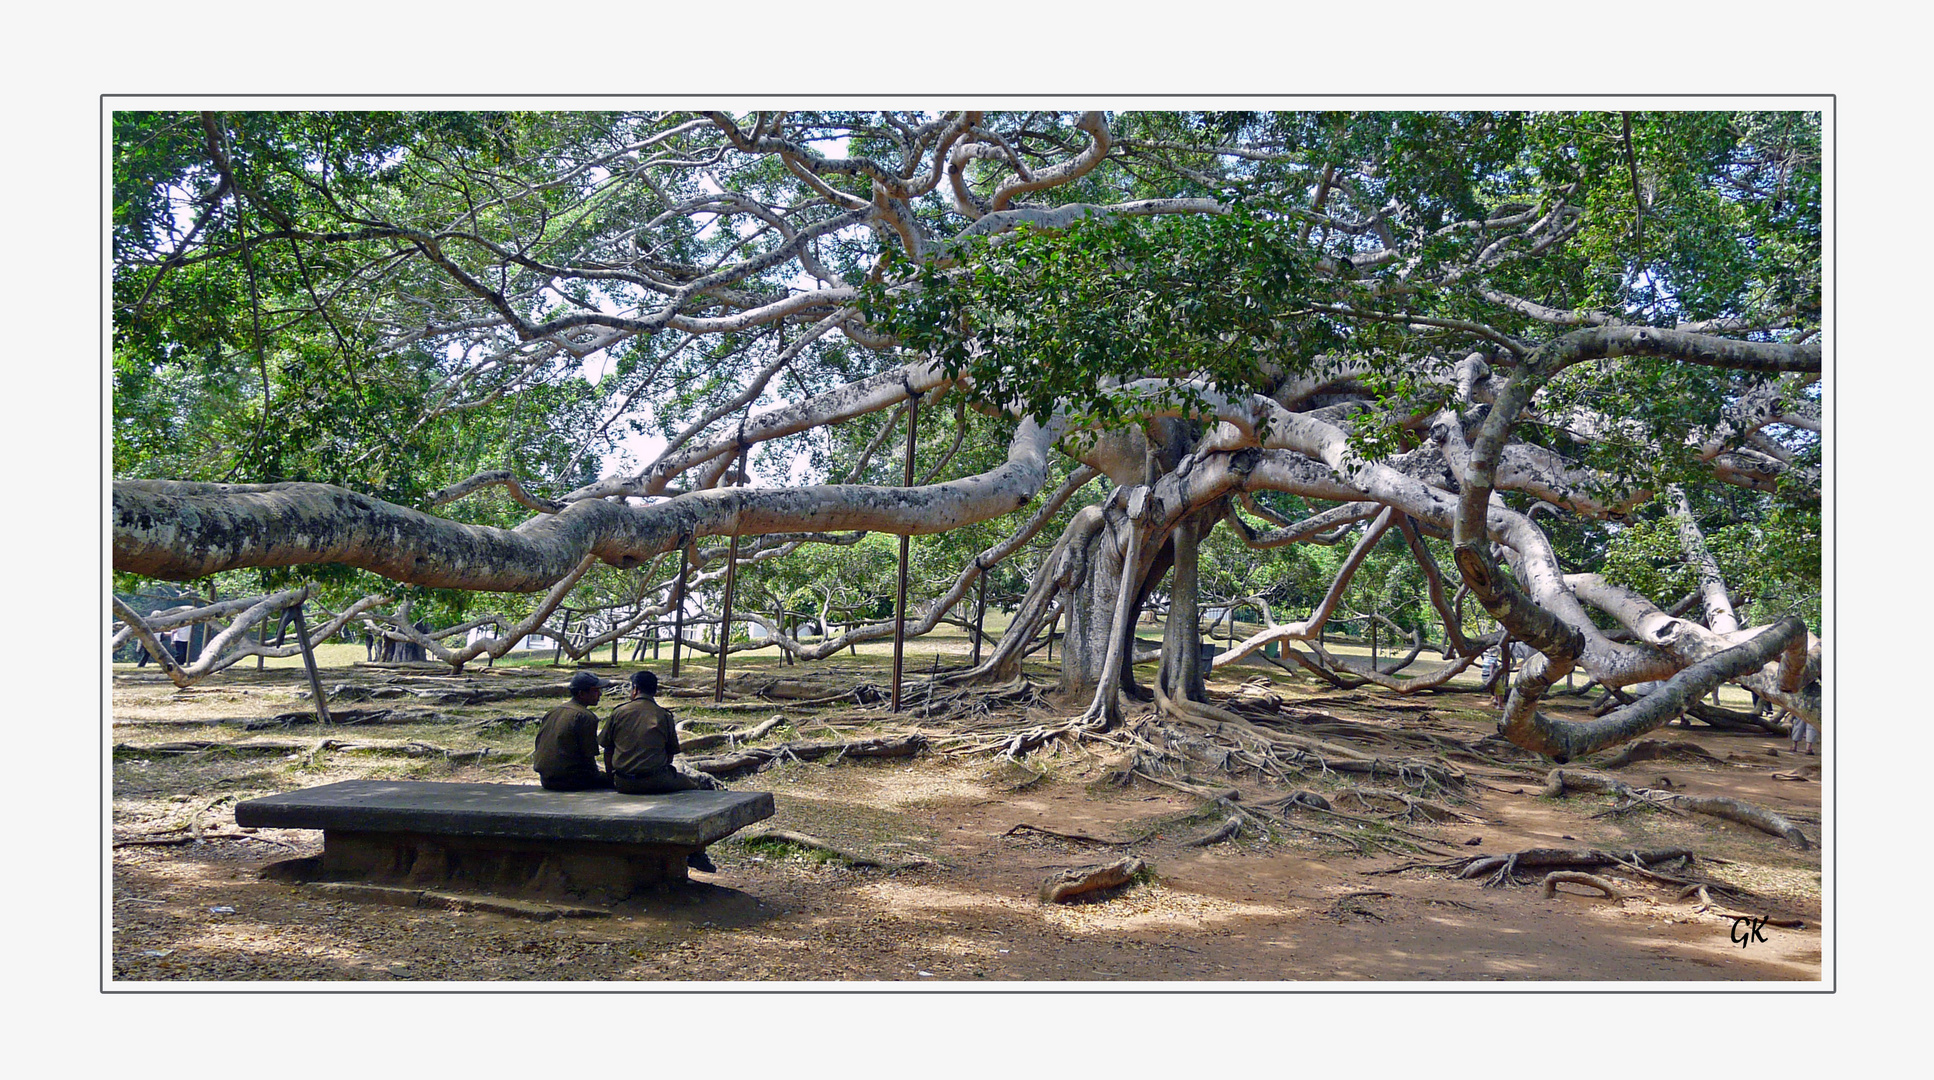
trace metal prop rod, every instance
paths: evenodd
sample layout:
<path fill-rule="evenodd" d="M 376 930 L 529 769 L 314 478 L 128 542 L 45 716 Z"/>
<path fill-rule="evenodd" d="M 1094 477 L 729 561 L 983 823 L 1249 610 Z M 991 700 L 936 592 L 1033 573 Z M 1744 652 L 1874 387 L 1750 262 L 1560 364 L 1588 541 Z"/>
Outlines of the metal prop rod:
<path fill-rule="evenodd" d="M 900 539 L 891 694 L 891 710 L 897 713 L 902 705 L 902 677 L 905 636 L 906 595 L 910 544 L 910 534 L 903 534 Z M 909 397 L 908 420 L 905 460 L 904 486 L 911 487 L 914 483 L 915 453 L 919 396 L 915 394 Z"/>

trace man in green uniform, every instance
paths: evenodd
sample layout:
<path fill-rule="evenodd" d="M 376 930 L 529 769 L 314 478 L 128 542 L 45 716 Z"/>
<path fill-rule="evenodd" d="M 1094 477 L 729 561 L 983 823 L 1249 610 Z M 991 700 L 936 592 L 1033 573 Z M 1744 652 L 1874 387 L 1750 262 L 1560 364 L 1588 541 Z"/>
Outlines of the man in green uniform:
<path fill-rule="evenodd" d="M 681 771 L 672 765 L 679 748 L 673 715 L 656 703 L 657 677 L 653 672 L 641 670 L 631 676 L 631 698 L 613 711 L 600 736 L 605 765 L 615 790 L 628 794 L 659 794 L 722 787 L 714 778 L 695 771 Z M 687 857 L 690 867 L 712 873 L 716 867 L 702 850 Z"/>
<path fill-rule="evenodd" d="M 657 679 L 653 672 L 641 670 L 631 676 L 631 698 L 613 711 L 601 737 L 605 764 L 617 791 L 629 794 L 657 794 L 699 789 L 716 789 L 719 785 L 711 777 L 691 771 L 681 771 L 672 764 L 679 748 L 673 715 L 655 702 Z"/>
<path fill-rule="evenodd" d="M 613 784 L 609 773 L 598 768 L 598 719 L 590 710 L 601 701 L 602 679 L 589 672 L 578 672 L 569 683 L 572 701 L 552 710 L 545 716 L 537 736 L 533 764 L 545 789 L 555 791 L 610 789 Z"/>

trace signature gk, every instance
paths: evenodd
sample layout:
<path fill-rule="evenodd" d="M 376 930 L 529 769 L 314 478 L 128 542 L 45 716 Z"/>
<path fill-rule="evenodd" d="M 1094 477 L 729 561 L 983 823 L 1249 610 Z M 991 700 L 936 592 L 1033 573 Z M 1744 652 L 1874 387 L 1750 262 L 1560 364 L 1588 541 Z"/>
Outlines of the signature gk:
<path fill-rule="evenodd" d="M 1736 916 L 1733 921 L 1730 939 L 1743 948 L 1754 942 L 1767 943 L 1767 938 L 1762 933 L 1768 921 L 1767 917 Z"/>

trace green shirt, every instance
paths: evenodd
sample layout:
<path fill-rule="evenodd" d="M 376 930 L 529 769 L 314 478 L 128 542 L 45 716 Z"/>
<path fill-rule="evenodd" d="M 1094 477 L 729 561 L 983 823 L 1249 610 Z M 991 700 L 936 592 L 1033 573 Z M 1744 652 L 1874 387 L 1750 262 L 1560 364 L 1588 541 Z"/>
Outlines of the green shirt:
<path fill-rule="evenodd" d="M 568 702 L 551 710 L 545 717 L 537 734 L 533 765 L 541 777 L 570 776 L 596 773 L 598 752 L 598 720 L 594 713 L 575 702 Z"/>
<path fill-rule="evenodd" d="M 672 759 L 679 750 L 673 715 L 657 704 L 651 697 L 632 699 L 617 707 L 610 716 L 600 740 L 614 775 L 642 777 L 670 767 Z"/>

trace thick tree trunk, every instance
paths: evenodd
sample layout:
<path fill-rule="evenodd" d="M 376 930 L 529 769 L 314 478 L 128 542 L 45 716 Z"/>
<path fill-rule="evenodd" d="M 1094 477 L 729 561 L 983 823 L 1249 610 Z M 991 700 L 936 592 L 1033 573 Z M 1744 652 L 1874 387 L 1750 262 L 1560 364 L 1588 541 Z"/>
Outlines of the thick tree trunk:
<path fill-rule="evenodd" d="M 1108 652 L 1121 590 L 1124 549 L 1129 540 L 1130 524 L 1119 510 L 1110 513 L 1106 525 L 1088 536 L 1084 573 L 1076 580 L 1065 604 L 1064 633 L 1059 690 L 1070 702 L 1093 695 L 1107 665 Z"/>
<path fill-rule="evenodd" d="M 1173 531 L 1174 567 L 1170 588 L 1170 600 L 1159 678 L 1165 694 L 1171 699 L 1207 700 L 1201 651 L 1199 591 L 1199 541 L 1224 512 L 1224 503 L 1218 501 L 1183 519 Z"/>

